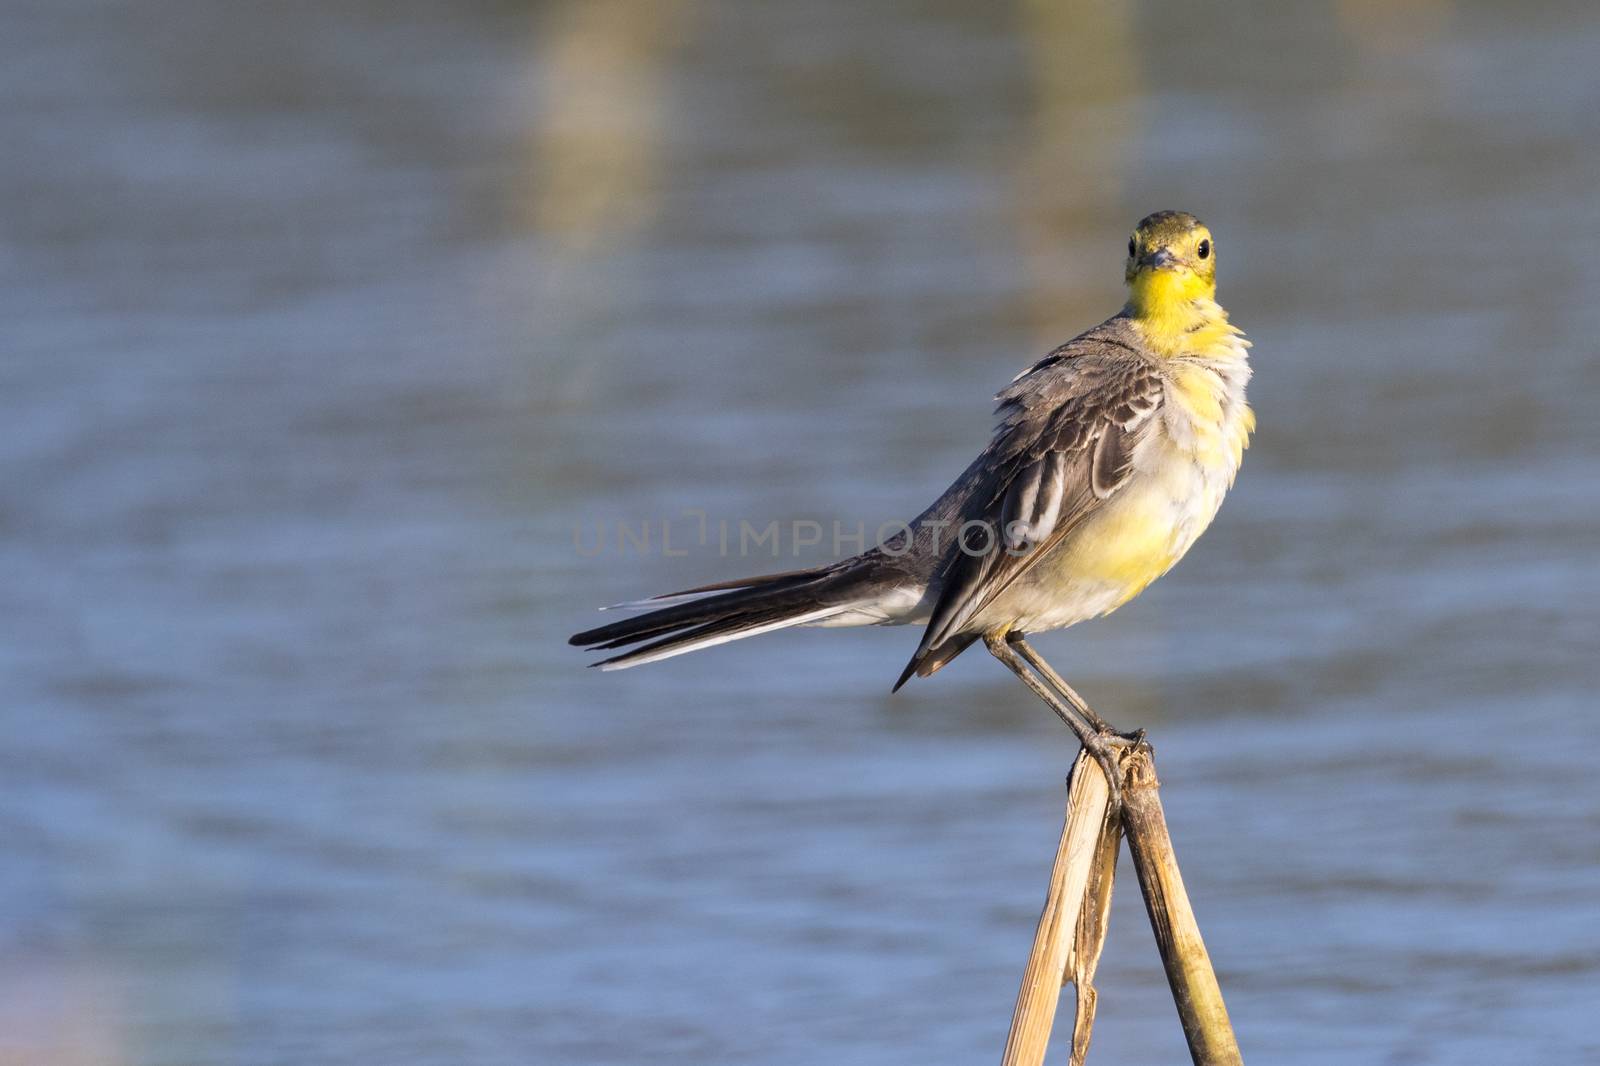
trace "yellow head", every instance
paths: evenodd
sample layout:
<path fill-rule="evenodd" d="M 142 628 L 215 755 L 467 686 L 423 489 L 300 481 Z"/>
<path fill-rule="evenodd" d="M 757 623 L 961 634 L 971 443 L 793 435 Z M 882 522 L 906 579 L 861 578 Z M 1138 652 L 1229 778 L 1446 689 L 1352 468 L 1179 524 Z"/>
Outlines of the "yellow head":
<path fill-rule="evenodd" d="M 1213 299 L 1215 291 L 1215 244 L 1207 227 L 1191 214 L 1177 211 L 1160 211 L 1141 219 L 1129 240 L 1125 276 L 1130 291 L 1129 308 L 1135 315 L 1163 317 L 1177 313 L 1201 299 Z"/>

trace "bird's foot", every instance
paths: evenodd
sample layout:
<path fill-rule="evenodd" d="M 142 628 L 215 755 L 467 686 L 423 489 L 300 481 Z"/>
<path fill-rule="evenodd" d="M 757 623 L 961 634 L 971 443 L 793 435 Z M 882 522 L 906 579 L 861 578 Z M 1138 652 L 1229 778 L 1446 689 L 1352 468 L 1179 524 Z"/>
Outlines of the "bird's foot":
<path fill-rule="evenodd" d="M 1144 730 L 1137 730 L 1130 734 L 1117 733 L 1109 728 L 1080 734 L 1078 738 L 1083 748 L 1096 760 L 1106 779 L 1109 787 L 1109 812 L 1114 815 L 1122 809 L 1122 780 L 1124 775 L 1121 763 L 1124 753 L 1134 750 L 1144 741 Z"/>

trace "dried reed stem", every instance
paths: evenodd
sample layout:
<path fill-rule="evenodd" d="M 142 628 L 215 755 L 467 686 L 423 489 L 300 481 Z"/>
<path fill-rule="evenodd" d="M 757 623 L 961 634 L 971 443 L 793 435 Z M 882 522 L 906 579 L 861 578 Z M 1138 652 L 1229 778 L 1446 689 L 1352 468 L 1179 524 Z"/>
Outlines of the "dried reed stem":
<path fill-rule="evenodd" d="M 1072 770 L 1066 814 L 1045 903 L 1017 999 L 1002 1066 L 1038 1066 L 1043 1063 L 1063 983 L 1070 979 L 1076 986 L 1076 1008 L 1071 1050 L 1071 1066 L 1083 1066 L 1095 1017 L 1097 994 L 1092 982 L 1104 943 L 1121 837 L 1126 834 L 1156 940 L 1195 1066 L 1242 1066 L 1242 1059 L 1213 970 L 1185 890 L 1164 818 L 1151 748 L 1142 742 L 1121 755 L 1123 810 L 1108 818 L 1109 789 L 1098 762 L 1081 750 Z"/>
<path fill-rule="evenodd" d="M 1109 801 L 1109 786 L 1097 762 L 1081 750 L 1071 772 L 1066 816 L 1052 872 L 1048 894 L 1019 991 L 1003 1059 L 1004 1066 L 1040 1066 L 1044 1058 L 1069 960 L 1084 958 L 1084 952 L 1075 952 L 1087 889 L 1093 879 L 1094 867 L 1101 854 Z M 1103 918 L 1095 923 L 1103 930 Z M 1097 959 L 1098 949 L 1090 953 Z"/>
<path fill-rule="evenodd" d="M 1139 745 L 1124 763 L 1122 820 L 1160 953 L 1195 1066 L 1242 1066 L 1242 1058 L 1214 972 L 1181 878 L 1164 817 L 1152 753 L 1147 745 Z"/>
<path fill-rule="evenodd" d="M 1084 1066 L 1095 1017 L 1098 996 L 1093 980 L 1106 938 L 1111 901 L 1122 837 L 1121 819 L 1113 815 L 1104 822 L 1079 918 L 1073 951 L 1068 963 L 1067 979 L 1071 980 L 1076 990 L 1076 1005 L 1071 1047 L 1070 1066 Z"/>

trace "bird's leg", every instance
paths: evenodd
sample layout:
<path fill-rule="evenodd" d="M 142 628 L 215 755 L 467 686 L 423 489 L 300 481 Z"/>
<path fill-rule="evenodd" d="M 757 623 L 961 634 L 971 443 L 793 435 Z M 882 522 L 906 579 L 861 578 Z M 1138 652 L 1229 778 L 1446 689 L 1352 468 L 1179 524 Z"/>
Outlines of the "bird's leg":
<path fill-rule="evenodd" d="M 1014 647 L 1014 642 L 999 633 L 984 636 L 985 644 L 991 654 L 1005 665 L 1054 711 L 1073 732 L 1084 749 L 1094 757 L 1101 767 L 1109 784 L 1111 809 L 1118 810 L 1121 804 L 1121 772 L 1116 752 L 1112 750 L 1111 738 L 1122 739 L 1091 711 L 1087 718 L 1074 705 L 1055 692 L 1035 675 Z"/>
<path fill-rule="evenodd" d="M 1089 707 L 1086 702 L 1067 681 L 1046 662 L 1041 655 L 1026 642 L 1024 634 L 1012 632 L 1007 634 L 1007 639 L 1033 669 L 1076 709 L 1078 713 L 1101 733 L 1113 735 L 1134 743 L 1143 739 L 1143 730 L 1125 734 L 1119 732 Z"/>

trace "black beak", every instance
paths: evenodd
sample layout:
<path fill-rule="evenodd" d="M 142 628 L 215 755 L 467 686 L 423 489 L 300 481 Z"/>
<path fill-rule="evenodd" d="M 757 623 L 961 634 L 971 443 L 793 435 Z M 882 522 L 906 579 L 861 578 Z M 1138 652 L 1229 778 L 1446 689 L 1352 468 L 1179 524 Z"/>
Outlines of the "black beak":
<path fill-rule="evenodd" d="M 1139 261 L 1139 266 L 1155 269 L 1162 269 L 1179 264 L 1179 259 L 1169 250 L 1163 247 L 1145 255 Z"/>

